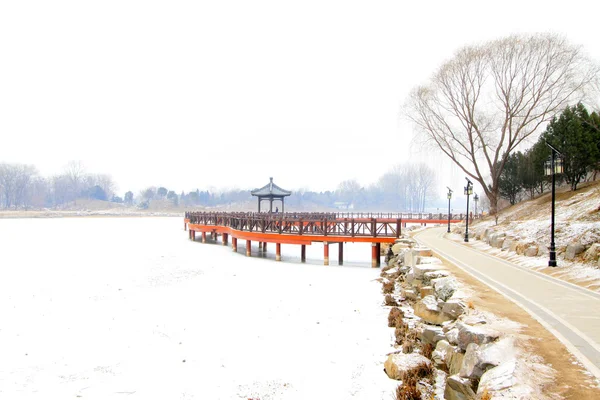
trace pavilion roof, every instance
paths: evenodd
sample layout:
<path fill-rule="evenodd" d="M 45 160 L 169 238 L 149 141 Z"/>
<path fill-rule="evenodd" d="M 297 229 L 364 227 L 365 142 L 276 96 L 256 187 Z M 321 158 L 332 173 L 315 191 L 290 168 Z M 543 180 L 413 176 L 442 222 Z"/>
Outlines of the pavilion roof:
<path fill-rule="evenodd" d="M 273 178 L 271 177 L 269 183 L 261 188 L 256 189 L 251 191 L 251 195 L 264 197 L 275 196 L 280 197 L 287 196 L 291 195 L 291 191 L 285 190 L 273 183 Z"/>

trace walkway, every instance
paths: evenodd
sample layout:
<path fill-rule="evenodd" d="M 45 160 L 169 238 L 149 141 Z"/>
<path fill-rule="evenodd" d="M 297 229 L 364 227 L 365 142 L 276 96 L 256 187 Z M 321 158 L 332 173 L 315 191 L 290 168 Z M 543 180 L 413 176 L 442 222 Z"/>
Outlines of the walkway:
<path fill-rule="evenodd" d="M 446 227 L 429 229 L 419 233 L 415 237 L 422 244 L 429 247 L 439 256 L 461 268 L 523 308 L 559 339 L 569 350 L 596 378 L 600 379 L 600 306 L 600 294 L 520 266 L 475 250 L 465 244 L 452 241 L 444 238 L 446 231 Z"/>

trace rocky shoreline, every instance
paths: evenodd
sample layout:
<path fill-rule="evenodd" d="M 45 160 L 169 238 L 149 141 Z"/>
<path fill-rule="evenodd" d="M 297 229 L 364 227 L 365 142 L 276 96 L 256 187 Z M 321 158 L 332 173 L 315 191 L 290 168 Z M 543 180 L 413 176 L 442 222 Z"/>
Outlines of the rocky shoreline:
<path fill-rule="evenodd" d="M 387 266 L 382 269 L 381 276 L 386 305 L 390 308 L 388 326 L 394 329 L 396 351 L 390 352 L 383 368 L 388 377 L 400 382 L 395 395 L 395 399 L 447 399 L 451 400 L 549 398 L 543 394 L 543 387 L 552 380 L 555 371 L 543 364 L 541 360 L 523 349 L 522 342 L 528 340 L 519 334 L 519 324 L 487 312 L 478 311 L 469 299 L 469 290 L 452 275 L 438 258 L 434 258 L 430 249 L 419 246 L 413 238 L 404 237 L 397 240 L 386 257 Z M 537 376 L 533 380 L 532 372 Z"/>

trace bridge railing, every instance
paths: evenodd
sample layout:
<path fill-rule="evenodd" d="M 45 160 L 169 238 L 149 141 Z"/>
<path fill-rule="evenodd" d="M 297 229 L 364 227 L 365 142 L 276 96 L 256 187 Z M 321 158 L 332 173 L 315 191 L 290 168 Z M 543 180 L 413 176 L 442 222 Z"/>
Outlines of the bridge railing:
<path fill-rule="evenodd" d="M 361 237 L 400 237 L 402 218 L 391 218 L 387 215 L 383 218 L 368 217 L 364 213 L 357 218 L 342 217 L 336 213 L 241 213 L 195 212 L 186 212 L 185 217 L 192 224 L 215 226 L 224 226 L 241 231 L 298 235 L 338 236 Z"/>

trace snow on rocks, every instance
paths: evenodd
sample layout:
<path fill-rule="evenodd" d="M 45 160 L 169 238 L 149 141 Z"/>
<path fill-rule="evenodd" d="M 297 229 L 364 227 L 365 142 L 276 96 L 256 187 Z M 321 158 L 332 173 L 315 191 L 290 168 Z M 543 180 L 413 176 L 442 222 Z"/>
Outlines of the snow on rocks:
<path fill-rule="evenodd" d="M 423 364 L 429 365 L 432 362 L 419 353 L 411 353 L 407 354 L 401 353 L 393 353 L 395 354 L 390 354 L 384 364 L 384 369 L 386 373 L 391 379 L 400 380 L 406 380 L 407 377 Z"/>
<path fill-rule="evenodd" d="M 523 384 L 526 374 L 515 374 L 515 367 L 521 353 L 517 349 L 513 333 L 520 329 L 517 323 L 499 318 L 492 314 L 480 312 L 467 305 L 465 289 L 440 261 L 434 261 L 430 250 L 415 246 L 412 242 L 397 242 L 394 253 L 405 255 L 393 262 L 394 275 L 403 299 L 400 305 L 403 315 L 394 326 L 395 343 L 401 350 L 390 355 L 385 363 L 385 370 L 390 378 L 400 380 L 404 377 L 411 376 L 403 385 L 413 384 L 424 398 L 443 395 L 444 399 L 474 399 L 485 390 L 495 398 L 521 398 L 523 393 L 535 392 L 532 385 Z M 497 234 L 491 229 L 476 233 L 484 236 L 495 235 L 496 244 L 507 241 L 505 234 Z M 445 370 L 443 374 L 426 369 L 423 365 Z"/>

